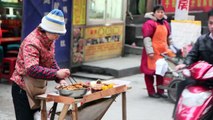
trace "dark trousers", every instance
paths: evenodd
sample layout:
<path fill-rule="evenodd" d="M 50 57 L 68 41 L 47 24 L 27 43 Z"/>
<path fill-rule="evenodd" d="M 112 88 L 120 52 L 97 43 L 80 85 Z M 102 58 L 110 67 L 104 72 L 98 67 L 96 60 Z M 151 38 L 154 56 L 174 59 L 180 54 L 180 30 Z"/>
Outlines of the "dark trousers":
<path fill-rule="evenodd" d="M 155 94 L 156 93 L 153 83 L 154 85 L 154 75 L 149 75 L 145 74 L 145 81 L 147 89 L 148 94 Z M 156 75 L 156 86 L 164 84 L 163 83 L 163 77 L 159 75 Z M 164 90 L 163 89 L 155 88 L 157 89 L 157 93 L 159 94 L 163 94 L 164 92 Z"/>
<path fill-rule="evenodd" d="M 34 120 L 34 118 L 33 117 L 35 112 L 39 110 L 38 109 L 34 110 L 31 110 L 30 107 L 27 96 L 25 91 L 19 87 L 16 83 L 13 83 L 12 88 L 12 95 L 14 107 L 15 110 L 16 120 Z"/>

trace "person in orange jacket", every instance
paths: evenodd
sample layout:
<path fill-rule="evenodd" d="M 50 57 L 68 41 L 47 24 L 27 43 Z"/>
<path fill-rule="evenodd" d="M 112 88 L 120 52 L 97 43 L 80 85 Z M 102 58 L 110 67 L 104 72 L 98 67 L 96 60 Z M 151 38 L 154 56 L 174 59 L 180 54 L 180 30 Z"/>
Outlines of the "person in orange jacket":
<path fill-rule="evenodd" d="M 169 48 L 170 40 L 170 28 L 169 24 L 166 20 L 165 11 L 163 6 L 161 5 L 156 5 L 151 13 L 146 13 L 144 17 L 149 19 L 143 24 L 142 29 L 142 34 L 144 38 L 143 40 L 144 44 L 144 48 L 142 52 L 142 56 L 140 69 L 143 74 L 144 72 L 145 81 L 147 89 L 148 95 L 149 97 L 158 98 L 162 97 L 164 98 L 168 97 L 164 94 L 164 89 L 155 88 L 157 89 L 156 91 L 153 85 L 154 83 L 154 77 L 156 77 L 156 85 L 162 85 L 163 83 L 163 76 L 157 75 L 155 75 L 156 64 L 156 61 L 162 58 L 161 53 L 165 53 L 165 52 L 172 56 L 174 56 Z"/>

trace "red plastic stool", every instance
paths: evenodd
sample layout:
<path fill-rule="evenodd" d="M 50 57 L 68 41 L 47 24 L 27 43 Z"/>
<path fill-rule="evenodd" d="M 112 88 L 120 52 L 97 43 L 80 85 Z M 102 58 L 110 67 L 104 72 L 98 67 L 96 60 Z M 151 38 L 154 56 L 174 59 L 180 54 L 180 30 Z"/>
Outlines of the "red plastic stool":
<path fill-rule="evenodd" d="M 11 50 L 7 51 L 7 52 L 5 56 L 8 57 L 17 57 L 18 53 L 18 51 L 16 50 Z"/>
<path fill-rule="evenodd" d="M 0 63 L 0 80 L 2 77 L 2 63 Z"/>
<path fill-rule="evenodd" d="M 14 57 L 5 57 L 5 59 L 4 57 L 2 61 L 1 72 L 1 76 L 0 74 L 1 78 L 4 78 L 8 80 L 9 82 L 10 83 L 11 83 L 10 78 L 12 75 L 15 69 L 16 59 L 18 58 Z"/>

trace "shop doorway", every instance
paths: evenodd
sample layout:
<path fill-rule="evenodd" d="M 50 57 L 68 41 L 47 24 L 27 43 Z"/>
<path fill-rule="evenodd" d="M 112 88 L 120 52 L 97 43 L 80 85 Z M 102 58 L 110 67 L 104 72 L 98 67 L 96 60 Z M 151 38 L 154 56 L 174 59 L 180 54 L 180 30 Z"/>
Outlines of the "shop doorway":
<path fill-rule="evenodd" d="M 0 18 L 1 22 L 2 36 L 3 38 L 8 37 L 21 37 L 21 29 L 22 13 L 22 1 L 14 0 L 1 0 L 0 3 Z"/>
<path fill-rule="evenodd" d="M 134 15 L 132 16 L 139 15 L 143 15 L 147 12 L 151 12 L 153 8 L 154 5 L 162 3 L 161 2 L 161 0 L 129 0 L 126 2 L 128 2 L 127 6 L 129 14 Z"/>

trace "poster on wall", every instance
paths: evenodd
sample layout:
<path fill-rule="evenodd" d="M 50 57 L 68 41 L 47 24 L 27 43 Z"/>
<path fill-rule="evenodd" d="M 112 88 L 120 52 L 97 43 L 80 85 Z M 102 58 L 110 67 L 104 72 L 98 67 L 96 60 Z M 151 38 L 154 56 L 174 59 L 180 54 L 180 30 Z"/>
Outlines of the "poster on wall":
<path fill-rule="evenodd" d="M 210 10 L 212 8 L 213 4 L 213 0 L 189 0 L 190 1 L 189 7 L 189 11 L 202 11 L 206 12 Z M 161 0 L 161 4 L 165 7 L 165 11 L 168 12 L 175 12 L 176 2 L 176 0 Z M 185 1 L 189 1 L 187 0 L 178 0 L 182 3 L 184 3 L 180 5 L 183 6 L 184 6 L 185 3 L 186 5 Z"/>
<path fill-rule="evenodd" d="M 111 26 L 103 26 L 93 27 L 89 27 L 85 29 L 85 38 L 84 57 L 84 61 L 91 61 L 98 60 L 115 57 L 120 56 L 122 52 L 123 30 L 123 25 L 113 25 Z"/>
<path fill-rule="evenodd" d="M 73 25 L 83 25 L 87 22 L 85 22 L 86 18 L 86 0 L 73 0 Z"/>
<path fill-rule="evenodd" d="M 171 23 L 172 39 L 175 46 L 180 49 L 180 48 L 184 48 L 183 47 L 192 43 L 196 43 L 195 42 L 197 39 L 201 34 L 201 21 L 197 21 L 185 20 L 187 21 L 179 20 L 180 21 L 176 20 L 172 20 Z"/>
<path fill-rule="evenodd" d="M 83 61 L 83 48 L 85 43 L 85 39 L 83 38 L 84 34 L 84 27 L 74 27 L 73 30 L 73 41 L 72 56 L 72 65 L 77 65 L 82 63 Z"/>

